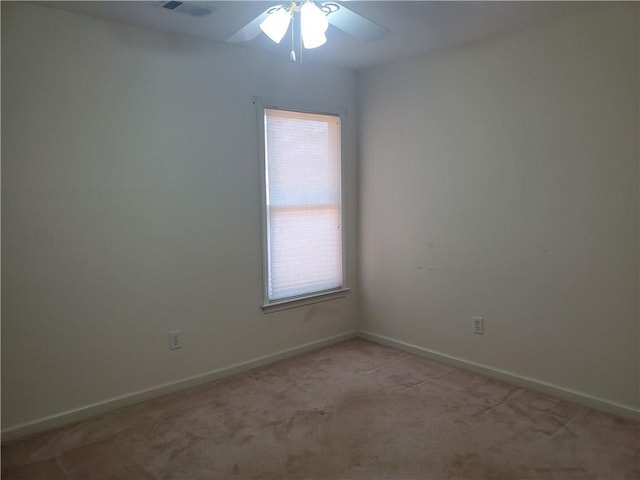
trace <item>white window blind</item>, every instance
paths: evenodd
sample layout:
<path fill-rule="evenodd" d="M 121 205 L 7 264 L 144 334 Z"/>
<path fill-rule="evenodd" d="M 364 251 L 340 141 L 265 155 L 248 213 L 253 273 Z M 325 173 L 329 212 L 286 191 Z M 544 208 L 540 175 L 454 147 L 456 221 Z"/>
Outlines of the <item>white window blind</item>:
<path fill-rule="evenodd" d="M 272 301 L 340 288 L 342 284 L 341 177 L 340 117 L 265 108 L 265 146 L 267 249 L 268 300 Z"/>

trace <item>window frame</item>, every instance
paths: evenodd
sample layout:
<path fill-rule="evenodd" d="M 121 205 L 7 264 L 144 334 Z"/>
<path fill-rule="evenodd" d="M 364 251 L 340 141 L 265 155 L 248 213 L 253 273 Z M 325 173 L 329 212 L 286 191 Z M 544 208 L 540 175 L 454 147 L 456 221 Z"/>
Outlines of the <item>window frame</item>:
<path fill-rule="evenodd" d="M 350 291 L 347 285 L 347 245 L 345 177 L 345 144 L 346 110 L 342 108 L 321 107 L 310 104 L 304 104 L 282 101 L 267 101 L 253 96 L 253 102 L 256 107 L 260 172 L 261 237 L 262 253 L 263 287 L 263 300 L 262 309 L 264 313 L 269 313 L 335 299 L 345 297 Z M 337 116 L 340 120 L 340 204 L 341 240 L 342 280 L 340 287 L 274 300 L 269 300 L 269 261 L 268 240 L 269 242 L 266 176 L 266 148 L 265 109 L 279 110 L 311 114 Z"/>

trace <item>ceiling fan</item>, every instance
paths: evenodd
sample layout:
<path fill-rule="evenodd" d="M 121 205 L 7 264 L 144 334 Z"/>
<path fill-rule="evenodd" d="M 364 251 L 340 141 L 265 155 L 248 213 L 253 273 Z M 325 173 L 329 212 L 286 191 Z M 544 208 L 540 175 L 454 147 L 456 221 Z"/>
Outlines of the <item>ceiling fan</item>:
<path fill-rule="evenodd" d="M 388 30 L 336 2 L 315 2 L 311 0 L 301 0 L 273 6 L 263 12 L 235 33 L 225 40 L 229 42 L 249 42 L 263 32 L 276 43 L 280 42 L 291 26 L 291 35 L 292 47 L 290 58 L 292 62 L 296 62 L 295 43 L 295 29 L 299 29 L 300 50 L 317 48 L 327 42 L 325 33 L 329 24 L 357 39 L 368 41 L 380 39 L 387 34 Z"/>

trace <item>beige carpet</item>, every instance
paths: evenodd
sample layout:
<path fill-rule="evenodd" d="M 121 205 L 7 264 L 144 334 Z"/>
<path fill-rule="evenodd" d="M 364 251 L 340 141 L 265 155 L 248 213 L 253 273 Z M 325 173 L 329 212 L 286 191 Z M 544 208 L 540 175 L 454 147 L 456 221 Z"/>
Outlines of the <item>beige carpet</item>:
<path fill-rule="evenodd" d="M 640 431 L 638 422 L 614 417 L 582 406 L 491 380 L 465 371 L 362 340 L 353 340 L 229 379 L 120 410 L 2 447 L 2 479 L 196 479 L 560 479 L 640 479 Z"/>

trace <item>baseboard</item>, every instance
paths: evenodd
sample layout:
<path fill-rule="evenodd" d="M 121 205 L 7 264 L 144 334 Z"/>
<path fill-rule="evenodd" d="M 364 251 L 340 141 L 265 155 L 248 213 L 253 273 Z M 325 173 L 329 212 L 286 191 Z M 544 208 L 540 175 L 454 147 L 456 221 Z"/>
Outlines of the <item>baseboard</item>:
<path fill-rule="evenodd" d="M 1 435 L 2 444 L 14 441 L 36 433 L 67 425 L 119 408 L 138 403 L 209 382 L 229 377 L 288 358 L 358 337 L 478 373 L 515 385 L 549 394 L 605 412 L 633 419 L 640 420 L 640 410 L 545 382 L 435 351 L 378 334 L 364 331 L 351 331 L 294 347 L 194 376 L 116 397 L 43 418 L 21 424 L 2 430 Z"/>
<path fill-rule="evenodd" d="M 598 398 L 588 394 L 545 382 L 534 378 L 526 377 L 510 372 L 474 362 L 458 357 L 449 355 L 411 344 L 382 335 L 364 331 L 358 331 L 358 337 L 404 351 L 426 357 L 444 363 L 468 370 L 511 384 L 548 394 L 602 411 L 616 415 L 640 421 L 640 410 L 629 406 Z"/>
<path fill-rule="evenodd" d="M 243 372 L 288 358 L 351 339 L 356 338 L 358 332 L 352 331 L 322 339 L 232 365 L 183 379 L 175 382 L 171 382 L 127 394 L 57 414 L 21 424 L 2 430 L 1 435 L 1 440 L 3 444 L 40 432 L 67 425 L 119 408 L 132 405 L 144 401 L 213 381 L 233 376 Z"/>

